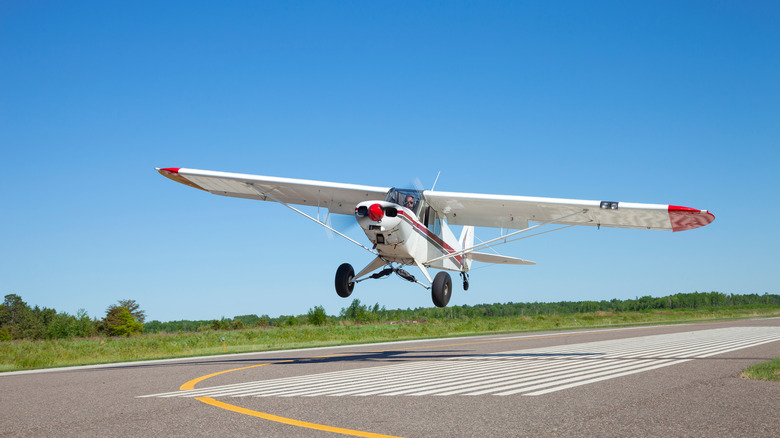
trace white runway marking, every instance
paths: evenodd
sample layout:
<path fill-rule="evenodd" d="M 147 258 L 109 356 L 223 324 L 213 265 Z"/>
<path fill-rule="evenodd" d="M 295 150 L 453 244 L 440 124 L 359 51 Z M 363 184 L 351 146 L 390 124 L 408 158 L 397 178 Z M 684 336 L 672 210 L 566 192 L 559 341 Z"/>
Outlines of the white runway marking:
<path fill-rule="evenodd" d="M 736 327 L 612 340 L 453 358 L 444 360 L 431 360 L 252 382 L 149 395 L 143 397 L 277 397 L 356 396 L 493 395 L 504 396 L 516 394 L 535 396 L 695 360 L 780 340 L 780 327 Z"/>

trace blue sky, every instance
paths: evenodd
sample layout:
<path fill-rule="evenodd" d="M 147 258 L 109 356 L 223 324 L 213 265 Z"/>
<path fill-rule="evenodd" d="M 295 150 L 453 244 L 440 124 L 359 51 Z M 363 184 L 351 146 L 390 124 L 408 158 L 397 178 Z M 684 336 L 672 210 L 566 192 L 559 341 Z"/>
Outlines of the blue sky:
<path fill-rule="evenodd" d="M 671 204 L 712 210 L 717 218 L 711 226 L 681 233 L 579 227 L 507 245 L 500 252 L 536 261 L 536 267 L 475 265 L 468 293 L 456 285 L 451 305 L 517 301 L 595 300 L 713 290 L 729 293 L 778 293 L 780 166 L 780 9 L 775 2 L 236 2 L 49 2 L 5 1 L 0 12 L 0 294 L 18 293 L 29 303 L 75 314 L 80 307 L 99 318 L 117 299 L 135 299 L 153 320 L 207 319 L 247 314 L 300 314 L 319 304 L 333 315 L 352 301 L 339 298 L 333 289 L 334 270 L 345 260 L 360 270 L 372 257 L 346 241 L 329 238 L 323 230 L 279 205 L 213 196 L 169 181 L 156 173 L 154 167 L 183 167 L 383 186 L 406 186 L 417 178 L 428 188 L 441 170 L 437 190 Z M 393 308 L 432 306 L 428 291 L 394 277 L 359 284 L 352 297 Z M 486 241 L 498 231 L 480 228 L 476 235 Z M 358 228 L 348 232 L 365 241 Z"/>

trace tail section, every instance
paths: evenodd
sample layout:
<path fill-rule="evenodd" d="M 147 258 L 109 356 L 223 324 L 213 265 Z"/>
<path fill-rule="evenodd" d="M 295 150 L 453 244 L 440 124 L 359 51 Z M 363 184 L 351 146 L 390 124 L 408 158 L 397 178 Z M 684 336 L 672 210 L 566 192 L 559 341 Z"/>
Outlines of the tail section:
<path fill-rule="evenodd" d="M 463 266 L 463 272 L 469 272 L 472 261 L 477 261 L 486 263 L 501 264 L 535 265 L 535 262 L 512 257 L 504 256 L 497 254 L 492 254 L 470 251 L 463 254 L 464 263 Z M 461 249 L 473 248 L 475 239 L 473 226 L 464 226 L 460 237 L 459 242 Z"/>
<path fill-rule="evenodd" d="M 464 226 L 462 230 L 461 235 L 459 239 L 459 243 L 462 249 L 470 248 L 474 246 L 474 226 Z M 463 272 L 468 272 L 470 269 L 472 259 L 469 253 L 464 254 Z"/>
<path fill-rule="evenodd" d="M 470 260 L 487 263 L 498 264 L 532 265 L 536 264 L 535 262 L 518 258 L 505 256 L 497 254 L 482 253 L 476 252 L 472 252 L 468 254 L 470 256 Z"/>

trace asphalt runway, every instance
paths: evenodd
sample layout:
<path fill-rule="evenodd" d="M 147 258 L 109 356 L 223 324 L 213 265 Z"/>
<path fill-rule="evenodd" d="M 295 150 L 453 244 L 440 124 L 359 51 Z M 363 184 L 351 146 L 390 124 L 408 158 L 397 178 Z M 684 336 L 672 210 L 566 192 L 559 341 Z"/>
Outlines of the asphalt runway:
<path fill-rule="evenodd" d="M 339 436 L 467 437 L 480 436 L 720 436 L 780 436 L 780 383 L 752 381 L 737 377 L 746 366 L 780 356 L 780 318 L 697 324 L 497 335 L 208 357 L 0 374 L 0 436 Z"/>

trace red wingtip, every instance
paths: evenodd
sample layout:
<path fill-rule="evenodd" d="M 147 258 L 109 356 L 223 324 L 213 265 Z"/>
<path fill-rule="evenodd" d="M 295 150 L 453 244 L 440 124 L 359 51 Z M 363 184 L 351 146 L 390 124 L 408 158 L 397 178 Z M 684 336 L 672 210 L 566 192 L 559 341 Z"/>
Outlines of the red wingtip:
<path fill-rule="evenodd" d="M 185 178 L 179 174 L 180 168 L 157 168 L 158 172 L 162 175 L 172 180 L 189 186 L 195 188 L 206 191 L 206 190 L 195 183 Z"/>
<path fill-rule="evenodd" d="M 705 226 L 713 222 L 715 218 L 714 214 L 705 210 L 700 210 L 688 207 L 674 206 L 670 205 L 668 208 L 668 212 L 673 232 L 688 230 Z"/>

